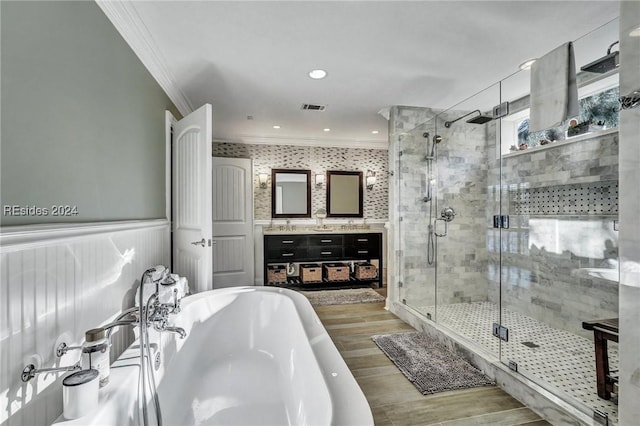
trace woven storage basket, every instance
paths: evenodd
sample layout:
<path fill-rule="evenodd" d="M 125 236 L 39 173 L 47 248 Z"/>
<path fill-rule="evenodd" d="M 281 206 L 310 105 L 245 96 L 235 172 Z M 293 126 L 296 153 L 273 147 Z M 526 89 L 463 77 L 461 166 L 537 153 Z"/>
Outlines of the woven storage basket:
<path fill-rule="evenodd" d="M 267 265 L 267 280 L 269 284 L 278 283 L 283 283 L 287 282 L 287 276 L 286 267 L 283 265 Z"/>
<path fill-rule="evenodd" d="M 376 266 L 369 263 L 359 263 L 355 265 L 355 277 L 360 280 L 369 279 L 373 279 L 377 278 L 378 272 Z"/>
<path fill-rule="evenodd" d="M 303 283 L 322 282 L 322 269 L 320 265 L 316 264 L 302 264 L 299 269 L 300 273 L 300 278 Z"/>
<path fill-rule="evenodd" d="M 329 281 L 349 281 L 350 269 L 348 265 L 341 263 L 324 263 L 323 266 L 325 278 Z"/>

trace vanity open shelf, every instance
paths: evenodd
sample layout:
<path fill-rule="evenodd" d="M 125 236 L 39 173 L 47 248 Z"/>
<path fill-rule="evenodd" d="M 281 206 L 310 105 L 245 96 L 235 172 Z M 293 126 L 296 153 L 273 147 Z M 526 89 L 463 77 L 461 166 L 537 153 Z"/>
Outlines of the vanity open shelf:
<path fill-rule="evenodd" d="M 383 265 L 382 234 L 378 232 L 360 233 L 331 233 L 323 234 L 288 234 L 264 235 L 264 285 L 306 287 L 312 288 L 319 286 L 352 286 L 376 283 L 378 287 L 382 287 L 383 283 L 382 277 Z M 318 264 L 321 269 L 323 263 L 344 263 L 350 267 L 361 262 L 370 263 L 376 265 L 378 272 L 375 278 L 357 279 L 352 269 L 347 280 L 327 280 L 323 273 L 322 281 L 318 280 L 314 282 L 303 282 L 298 275 L 287 275 L 286 279 L 274 280 L 269 280 L 268 267 L 275 265 L 282 265 L 286 268 L 289 264 Z"/>

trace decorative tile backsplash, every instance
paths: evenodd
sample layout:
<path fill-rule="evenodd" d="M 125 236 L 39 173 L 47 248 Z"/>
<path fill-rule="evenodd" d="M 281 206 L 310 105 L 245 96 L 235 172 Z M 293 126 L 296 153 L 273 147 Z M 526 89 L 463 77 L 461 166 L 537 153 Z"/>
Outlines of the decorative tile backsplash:
<path fill-rule="evenodd" d="M 266 189 L 261 189 L 258 182 L 257 173 L 267 173 L 270 177 L 271 169 L 275 168 L 286 169 L 306 169 L 311 170 L 312 212 L 326 207 L 326 183 L 318 187 L 314 184 L 316 174 L 325 174 L 327 170 L 362 171 L 365 176 L 368 169 L 376 172 L 376 185 L 370 190 L 365 189 L 363 202 L 364 218 L 369 219 L 386 220 L 388 216 L 388 150 L 378 149 L 319 147 L 280 145 L 255 145 L 235 143 L 227 143 L 213 142 L 213 156 L 220 157 L 251 158 L 253 162 L 254 176 L 254 211 L 256 220 L 271 220 L 271 185 L 270 178 Z"/>

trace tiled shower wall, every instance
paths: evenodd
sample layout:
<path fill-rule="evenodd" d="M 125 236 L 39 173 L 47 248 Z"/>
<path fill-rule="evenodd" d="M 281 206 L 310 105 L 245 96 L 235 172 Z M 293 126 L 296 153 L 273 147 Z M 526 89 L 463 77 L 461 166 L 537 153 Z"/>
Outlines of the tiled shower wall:
<path fill-rule="evenodd" d="M 614 228 L 618 210 L 618 132 L 608 134 L 574 142 L 566 142 L 546 148 L 507 155 L 502 162 L 503 214 L 510 215 L 510 227 L 502 231 L 501 248 L 497 238 L 491 238 L 487 244 L 490 254 L 489 271 L 489 300 L 498 304 L 499 296 L 500 247 L 502 251 L 502 302 L 504 307 L 560 328 L 588 337 L 590 333 L 582 330 L 581 322 L 590 319 L 618 317 L 618 282 L 589 275 L 587 268 L 598 268 L 615 274 L 618 267 L 618 233 Z M 497 176 L 501 171 L 493 169 L 490 175 Z M 495 186 L 491 192 L 499 190 Z"/>
<path fill-rule="evenodd" d="M 640 265 L 640 198 L 637 193 L 640 180 L 640 145 L 637 140 L 640 133 L 640 107 L 620 111 L 620 192 L 621 196 L 620 211 L 620 259 L 621 263 L 620 296 L 620 397 L 619 402 L 620 406 L 619 425 L 636 424 L 640 416 L 640 405 L 637 398 L 640 392 L 640 326 Z M 621 65 L 620 76 L 620 94 L 626 96 L 640 89 L 640 37 L 634 36 L 640 26 L 640 2 L 623 1 L 620 7 L 620 61 Z"/>
<path fill-rule="evenodd" d="M 437 304 L 483 301 L 487 300 L 488 295 L 486 238 L 488 226 L 485 216 L 490 201 L 487 196 L 488 179 L 487 166 L 490 154 L 487 131 L 492 127 L 483 125 L 469 124 L 459 120 L 448 129 L 443 126 L 444 120 L 451 120 L 462 116 L 469 111 L 450 111 L 439 118 L 438 133 L 443 137 L 443 141 L 437 145 L 437 190 L 438 202 L 436 217 L 440 217 L 440 210 L 446 207 L 452 207 L 456 213 L 454 220 L 448 224 L 447 236 L 437 238 L 438 264 L 438 291 Z"/>
<path fill-rule="evenodd" d="M 363 211 L 365 219 L 386 220 L 388 216 L 388 150 L 379 149 L 320 147 L 280 145 L 254 145 L 246 144 L 213 142 L 213 156 L 222 157 L 249 158 L 253 160 L 254 178 L 254 211 L 256 220 L 271 220 L 271 169 L 306 169 L 311 170 L 312 213 L 321 208 L 326 208 L 326 184 L 316 188 L 315 181 L 315 174 L 325 174 L 327 170 L 363 171 L 363 179 L 369 169 L 376 173 L 376 184 L 372 190 L 364 190 Z M 267 189 L 260 189 L 257 178 L 258 173 L 269 173 L 269 180 Z"/>
<path fill-rule="evenodd" d="M 398 191 L 399 195 L 397 212 L 402 219 L 397 225 L 397 230 L 400 234 L 399 243 L 401 254 L 398 259 L 403 286 L 401 294 L 401 298 L 408 304 L 415 307 L 419 305 L 433 305 L 435 301 L 435 263 L 430 265 L 427 260 L 427 251 L 429 224 L 429 209 L 432 203 L 424 200 L 426 193 L 426 178 L 427 162 L 425 158 L 427 149 L 425 140 L 422 136 L 421 131 L 415 131 L 410 134 L 402 135 L 398 144 L 399 164 L 399 169 L 396 175 L 399 182 Z M 433 191 L 434 195 L 436 191 L 435 185 Z"/>
<path fill-rule="evenodd" d="M 485 237 L 487 227 L 485 222 L 487 175 L 487 156 L 485 127 L 465 124 L 455 125 L 448 129 L 441 125 L 445 120 L 463 115 L 467 112 L 453 111 L 439 117 L 438 133 L 443 141 L 437 145 L 436 158 L 432 164 L 436 183 L 433 187 L 433 200 L 424 200 L 426 194 L 428 165 L 425 157 L 435 134 L 435 123 L 428 123 L 403 136 L 400 143 L 399 208 L 403 220 L 400 224 L 402 257 L 399 261 L 402 266 L 404 291 L 403 296 L 407 303 L 418 308 L 434 304 L 434 264 L 429 265 L 426 259 L 428 230 L 429 223 L 435 224 L 437 233 L 442 234 L 445 230 L 443 221 L 435 222 L 444 207 L 452 207 L 456 213 L 455 219 L 447 224 L 447 236 L 434 238 L 438 253 L 437 304 L 483 301 L 487 301 L 487 257 Z M 430 133 L 428 139 L 423 136 L 424 132 Z"/>
<path fill-rule="evenodd" d="M 434 269 L 429 267 L 425 259 L 427 230 L 425 226 L 413 225 L 410 215 L 414 216 L 413 220 L 417 221 L 424 217 L 423 209 L 424 205 L 420 200 L 424 183 L 421 179 L 420 169 L 402 168 L 403 162 L 415 163 L 423 159 L 426 151 L 421 145 L 421 137 L 418 131 L 411 133 L 416 127 L 433 119 L 437 111 L 427 108 L 396 106 L 390 109 L 389 130 L 389 165 L 393 172 L 389 189 L 389 256 L 387 264 L 388 272 L 388 305 L 392 306 L 398 299 L 434 301 L 435 283 Z M 419 192 L 412 195 L 413 201 L 408 206 L 406 193 L 413 189 L 420 188 Z M 399 153 L 406 150 L 405 160 Z M 400 219 L 408 216 L 408 221 L 403 223 Z M 413 229 L 413 233 L 404 231 L 408 228 Z M 401 289 L 399 282 L 407 283 Z M 429 128 L 427 124 L 423 130 L 428 131 Z"/>
<path fill-rule="evenodd" d="M 0 399 L 0 424 L 4 426 L 17 425 L 50 425 L 62 412 L 61 373 L 39 375 L 27 383 L 21 383 L 20 375 L 26 364 L 33 363 L 42 368 L 72 365 L 80 357 L 76 350 L 60 358 L 55 357 L 54 348 L 59 337 L 70 346 L 81 344 L 84 339 L 84 332 L 107 322 L 124 309 L 133 306 L 135 291 L 141 275 L 147 268 L 158 264 L 169 265 L 169 222 L 162 220 L 138 223 L 134 225 L 110 224 L 86 227 L 70 236 L 68 229 L 53 230 L 48 228 L 40 234 L 27 233 L 25 237 L 9 237 L 3 232 L 0 256 Z M 115 331 L 111 357 L 113 361 L 132 340 L 133 334 L 127 328 Z"/>
<path fill-rule="evenodd" d="M 449 130 L 443 126 L 445 120 L 463 115 L 467 112 L 454 111 L 438 117 L 437 133 L 442 137 L 442 142 L 437 145 L 436 158 L 432 164 L 436 183 L 433 187 L 433 200 L 426 199 L 428 161 L 425 157 L 430 149 L 436 130 L 435 122 L 427 123 L 402 136 L 399 142 L 399 203 L 398 210 L 403 219 L 399 226 L 402 255 L 399 261 L 402 270 L 403 288 L 403 297 L 408 305 L 420 308 L 435 303 L 435 264 L 429 265 L 427 261 L 428 228 L 431 214 L 431 223 L 436 223 L 436 229 L 441 235 L 444 231 L 444 221 L 435 222 L 444 207 L 452 207 L 456 213 L 455 219 L 447 225 L 447 236 L 434 238 L 438 253 L 437 304 L 445 304 L 478 301 L 486 301 L 488 297 L 486 235 L 487 228 L 484 213 L 487 208 L 487 139 L 484 127 L 465 124 L 454 125 Z M 429 133 L 428 137 L 422 136 L 425 132 Z"/>

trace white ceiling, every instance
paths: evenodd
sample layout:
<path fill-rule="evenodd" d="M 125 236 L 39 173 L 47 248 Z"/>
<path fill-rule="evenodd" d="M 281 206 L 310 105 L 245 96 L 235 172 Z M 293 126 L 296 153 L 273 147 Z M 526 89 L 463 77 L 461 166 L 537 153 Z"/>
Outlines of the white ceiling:
<path fill-rule="evenodd" d="M 153 51 L 154 67 L 147 66 L 183 112 L 211 102 L 214 112 L 214 139 L 221 140 L 270 143 L 309 143 L 317 145 L 386 146 L 387 122 L 378 112 L 392 105 L 403 105 L 447 108 L 516 71 L 519 64 L 529 58 L 540 56 L 566 41 L 575 40 L 618 16 L 619 1 L 365 1 L 282 1 L 137 1 L 125 6 L 136 30 L 122 33 L 139 55 L 142 48 Z M 604 55 L 609 44 L 617 39 L 614 32 L 589 43 L 583 51 L 577 52 L 577 66 Z M 327 70 L 328 76 L 322 80 L 312 80 L 306 74 L 315 67 Z M 324 112 L 301 111 L 303 102 L 328 105 Z M 144 39 L 144 43 L 136 43 L 133 38 Z"/>

